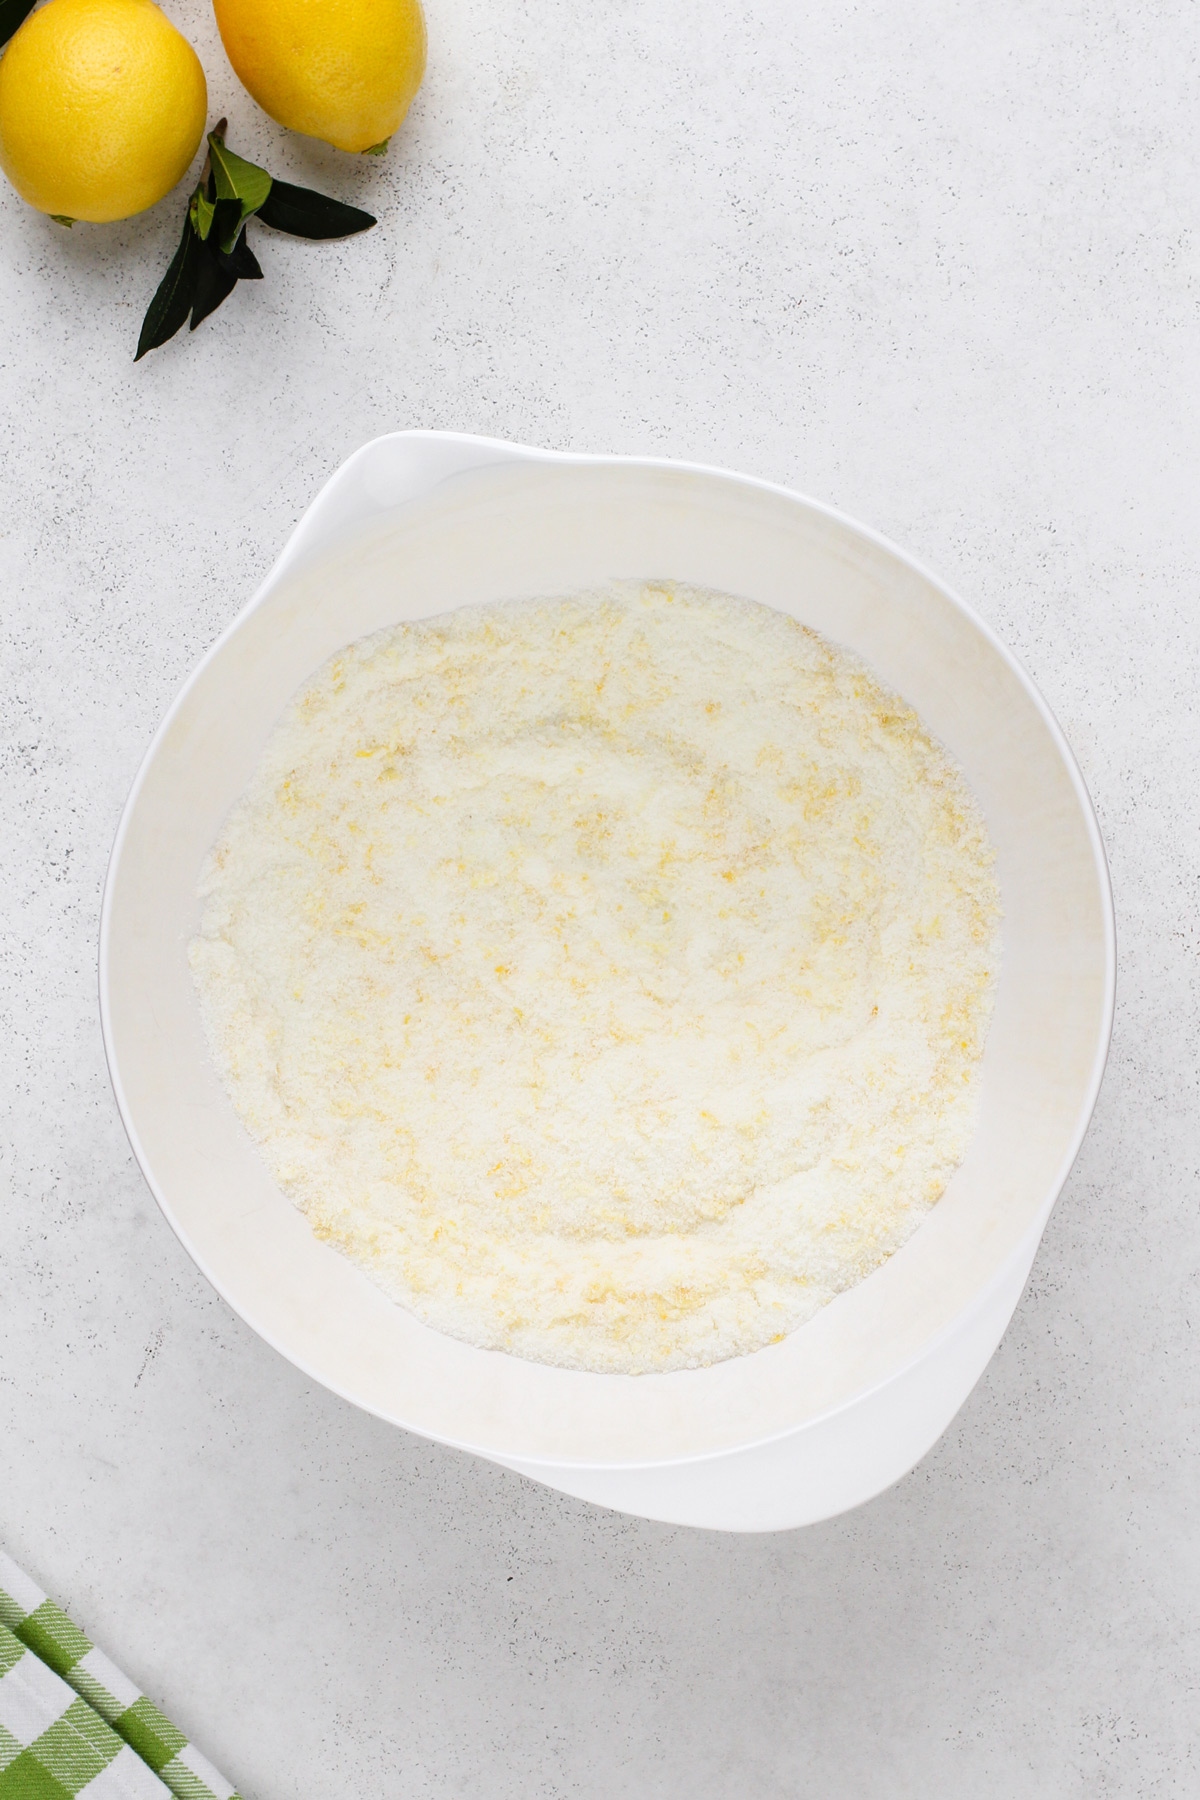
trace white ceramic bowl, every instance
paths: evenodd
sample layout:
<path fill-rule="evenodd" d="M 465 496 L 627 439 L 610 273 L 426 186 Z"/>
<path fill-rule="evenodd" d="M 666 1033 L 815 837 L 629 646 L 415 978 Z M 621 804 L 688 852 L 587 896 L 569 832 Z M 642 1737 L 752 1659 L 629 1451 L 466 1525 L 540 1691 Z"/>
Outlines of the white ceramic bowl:
<path fill-rule="evenodd" d="M 788 491 L 721 471 L 664 462 L 559 455 L 447 433 L 400 433 L 364 446 L 332 479 L 302 521 L 261 589 L 192 675 L 152 742 L 121 822 L 106 886 L 101 933 L 101 1011 L 113 1085 L 134 1150 L 166 1218 L 213 1285 L 256 1331 L 310 1376 L 379 1416 L 592 1500 L 653 1518 L 737 1530 L 774 1529 L 816 1521 L 868 1499 L 909 1470 L 945 1429 L 994 1351 L 1023 1287 L 1046 1219 L 1075 1157 L 1098 1091 L 1110 1034 L 1114 984 L 1114 925 L 1103 850 L 1083 782 L 1058 728 L 1027 676 L 981 622 L 926 571 L 870 531 Z M 387 1299 L 349 1261 L 319 1242 L 269 1177 L 210 1065 L 185 952 L 199 916 L 194 889 L 202 860 L 291 694 L 337 647 L 387 624 L 494 598 L 570 591 L 620 576 L 662 576 L 732 592 L 784 610 L 862 655 L 958 757 L 983 807 L 996 848 L 1004 911 L 1004 965 L 985 1059 L 979 1125 L 967 1157 L 932 1215 L 888 1263 L 780 1344 L 700 1371 L 630 1377 L 565 1371 L 470 1347 L 434 1332 Z"/>

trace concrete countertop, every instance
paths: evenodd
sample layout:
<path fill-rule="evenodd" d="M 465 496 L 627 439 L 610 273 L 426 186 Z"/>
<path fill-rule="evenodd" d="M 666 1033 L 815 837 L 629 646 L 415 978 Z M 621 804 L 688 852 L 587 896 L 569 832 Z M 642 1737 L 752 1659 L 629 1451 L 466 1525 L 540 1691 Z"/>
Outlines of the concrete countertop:
<path fill-rule="evenodd" d="M 175 244 L 185 189 L 138 221 L 66 232 L 0 192 L 3 631 L 3 1196 L 0 1200 L 0 1539 L 254 1800 L 370 1795 L 381 1800 L 711 1800 L 730 1795 L 990 1800 L 1195 1794 L 1200 1209 L 1197 1205 L 1200 590 L 1196 124 L 1200 103 L 1200 24 L 1186 0 L 1039 8 L 1019 0 L 863 4 L 430 0 L 431 65 L 424 91 L 386 160 L 357 161 L 277 131 L 235 83 L 203 0 L 169 0 L 167 10 L 199 49 L 234 149 L 379 213 L 367 237 L 326 247 L 260 234 L 264 282 L 244 285 L 201 330 L 132 365 L 140 317 Z M 944 575 L 1025 659 L 1071 738 L 1096 802 L 1116 884 L 1122 966 L 1113 1057 L 1095 1121 L 1002 1348 L 953 1428 L 913 1475 L 858 1513 L 800 1533 L 743 1540 L 641 1523 L 568 1500 L 358 1414 L 281 1361 L 215 1298 L 164 1224 L 127 1151 L 103 1065 L 95 996 L 96 915 L 111 836 L 137 763 L 176 686 L 249 593 L 326 475 L 366 437 L 404 426 L 448 427 L 564 448 L 681 456 L 789 483 L 879 527 Z"/>

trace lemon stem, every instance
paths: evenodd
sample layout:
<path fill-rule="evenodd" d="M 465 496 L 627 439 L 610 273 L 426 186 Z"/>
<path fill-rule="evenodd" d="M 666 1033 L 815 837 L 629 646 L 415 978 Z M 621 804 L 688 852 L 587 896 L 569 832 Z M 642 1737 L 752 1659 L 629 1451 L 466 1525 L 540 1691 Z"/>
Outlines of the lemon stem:
<path fill-rule="evenodd" d="M 212 167 L 212 156 L 211 141 L 214 137 L 224 142 L 228 121 L 223 116 L 209 134 L 206 141 L 207 147 L 205 161 L 200 174 L 200 185 L 204 186 L 208 181 Z"/>

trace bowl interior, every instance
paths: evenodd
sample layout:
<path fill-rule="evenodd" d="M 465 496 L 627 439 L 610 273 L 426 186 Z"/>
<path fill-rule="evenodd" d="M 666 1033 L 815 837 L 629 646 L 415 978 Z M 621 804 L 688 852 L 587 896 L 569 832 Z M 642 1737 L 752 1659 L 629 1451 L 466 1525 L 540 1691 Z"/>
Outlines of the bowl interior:
<path fill-rule="evenodd" d="M 644 1463 L 720 1452 L 794 1428 L 885 1380 L 942 1334 L 1017 1255 L 1030 1253 L 1078 1143 L 1108 1027 L 1109 908 L 1098 838 L 1076 772 L 1030 686 L 980 625 L 926 574 L 852 524 L 797 498 L 730 477 L 661 465 L 561 460 L 489 467 L 446 479 L 427 497 L 350 530 L 315 561 L 269 585 L 195 673 L 158 739 L 129 805 L 110 876 L 101 960 L 106 1032 L 115 1085 L 135 1149 L 166 1215 L 201 1268 L 252 1327 L 308 1373 L 369 1410 L 421 1433 L 495 1456 L 547 1462 Z M 422 1326 L 325 1245 L 273 1184 L 210 1065 L 185 953 L 199 917 L 195 889 L 200 863 L 292 693 L 338 646 L 387 624 L 496 598 L 571 591 L 617 577 L 669 577 L 736 593 L 785 611 L 862 655 L 962 762 L 995 841 L 1004 913 L 1004 964 L 985 1060 L 980 1123 L 967 1157 L 935 1211 L 887 1264 L 781 1343 L 702 1371 L 630 1377 L 562 1371 L 464 1345 Z"/>

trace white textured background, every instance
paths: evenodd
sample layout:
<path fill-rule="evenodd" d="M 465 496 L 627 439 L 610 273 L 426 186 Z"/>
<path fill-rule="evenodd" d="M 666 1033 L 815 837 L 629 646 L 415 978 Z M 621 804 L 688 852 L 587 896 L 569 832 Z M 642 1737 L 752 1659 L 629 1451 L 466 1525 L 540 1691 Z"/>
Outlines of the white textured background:
<path fill-rule="evenodd" d="M 763 1800 L 1066 1800 L 1200 1792 L 1197 1019 L 1200 347 L 1197 244 L 1200 15 L 1191 0 L 731 0 L 430 0 L 431 65 L 424 91 L 386 162 L 368 164 L 279 133 L 234 82 L 203 0 L 171 0 L 167 9 L 199 48 L 235 148 L 379 212 L 379 229 L 343 246 L 315 246 L 257 233 L 266 281 L 242 288 L 199 332 L 132 366 L 139 319 L 175 241 L 183 193 L 131 224 L 61 231 L 3 191 L 0 427 L 4 757 L 0 789 L 4 1125 L 0 1244 L 0 1537 L 256 1800 L 712 1800 L 751 1792 Z M 910 1478 L 858 1513 L 802 1533 L 742 1540 L 639 1523 L 574 1502 L 360 1416 L 282 1363 L 215 1299 L 162 1222 L 129 1156 L 103 1066 L 93 986 L 99 890 L 120 806 L 153 727 L 194 660 L 240 605 L 329 471 L 369 435 L 411 425 L 446 426 L 569 448 L 687 456 L 796 485 L 887 531 L 955 584 L 1023 655 L 1069 732 L 1095 796 L 1113 864 L 1123 962 L 1115 1049 L 1095 1122 L 1003 1347 L 951 1432 Z"/>

